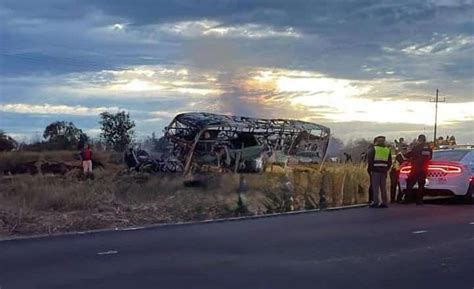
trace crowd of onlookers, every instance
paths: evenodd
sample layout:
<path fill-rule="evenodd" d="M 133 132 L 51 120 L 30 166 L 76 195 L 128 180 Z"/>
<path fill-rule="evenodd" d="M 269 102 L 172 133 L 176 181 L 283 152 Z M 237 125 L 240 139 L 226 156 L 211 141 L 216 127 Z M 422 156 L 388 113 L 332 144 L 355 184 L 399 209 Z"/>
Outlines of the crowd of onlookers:
<path fill-rule="evenodd" d="M 437 138 L 436 142 L 436 146 L 451 145 L 456 145 L 456 140 L 454 136 L 449 136 L 449 134 L 446 138 L 440 137 Z"/>
<path fill-rule="evenodd" d="M 417 139 L 413 139 L 410 143 L 407 143 L 403 137 L 398 138 L 400 139 L 395 139 L 393 143 L 386 142 L 386 146 L 391 149 L 393 155 L 395 155 L 401 151 L 405 149 L 406 150 L 410 150 L 417 144 Z M 456 140 L 454 135 L 449 137 L 449 134 L 446 138 L 442 137 L 438 137 L 436 143 L 428 142 L 429 145 L 433 148 L 438 148 L 444 146 L 449 146 L 456 145 Z M 360 155 L 360 162 L 367 162 L 367 151 L 364 150 Z M 353 160 L 351 155 L 345 152 L 344 153 L 344 162 L 352 162 Z M 373 144 L 370 144 L 369 147 L 370 148 Z"/>
<path fill-rule="evenodd" d="M 449 146 L 456 145 L 456 140 L 454 135 L 450 136 L 449 135 L 444 138 L 442 136 L 438 137 L 435 143 L 433 142 L 428 142 L 429 145 L 433 148 L 438 148 L 441 146 Z M 395 150 L 394 154 L 400 151 L 405 147 L 409 150 L 415 146 L 417 142 L 417 139 L 414 139 L 409 145 L 405 142 L 404 138 L 399 138 L 398 140 L 394 140 L 394 145 L 393 145 L 388 144 L 388 146 Z"/>

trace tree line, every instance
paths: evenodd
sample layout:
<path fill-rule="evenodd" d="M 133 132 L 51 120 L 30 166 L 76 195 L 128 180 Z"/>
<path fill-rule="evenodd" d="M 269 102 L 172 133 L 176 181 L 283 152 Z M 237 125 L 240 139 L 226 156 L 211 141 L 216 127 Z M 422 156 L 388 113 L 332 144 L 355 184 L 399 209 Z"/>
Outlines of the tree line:
<path fill-rule="evenodd" d="M 22 150 L 73 150 L 82 149 L 86 143 L 92 142 L 92 139 L 81 129 L 76 127 L 73 122 L 63 121 L 56 121 L 49 124 L 45 129 L 42 136 L 43 140 L 28 144 L 21 144 Z M 115 113 L 103 112 L 99 115 L 100 119 L 99 123 L 101 132 L 98 143 L 107 149 L 122 152 L 134 142 L 135 138 L 135 123 L 130 117 L 129 113 L 123 111 Z M 20 144 L 10 136 L 5 133 L 4 131 L 0 130 L 0 151 L 10 151 L 18 148 Z"/>

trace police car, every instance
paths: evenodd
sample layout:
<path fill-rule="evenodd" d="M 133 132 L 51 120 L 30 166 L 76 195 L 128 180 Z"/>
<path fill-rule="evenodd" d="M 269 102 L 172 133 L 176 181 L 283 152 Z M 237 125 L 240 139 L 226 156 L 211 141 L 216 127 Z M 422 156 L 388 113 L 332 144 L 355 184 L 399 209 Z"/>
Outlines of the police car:
<path fill-rule="evenodd" d="M 425 195 L 432 196 L 454 196 L 464 198 L 467 203 L 472 203 L 474 190 L 474 147 L 468 146 L 459 146 L 457 147 L 450 147 L 434 151 L 432 159 L 429 164 L 425 188 Z M 406 190 L 407 179 L 411 169 L 410 163 L 405 163 L 401 166 L 399 179 L 402 190 Z"/>

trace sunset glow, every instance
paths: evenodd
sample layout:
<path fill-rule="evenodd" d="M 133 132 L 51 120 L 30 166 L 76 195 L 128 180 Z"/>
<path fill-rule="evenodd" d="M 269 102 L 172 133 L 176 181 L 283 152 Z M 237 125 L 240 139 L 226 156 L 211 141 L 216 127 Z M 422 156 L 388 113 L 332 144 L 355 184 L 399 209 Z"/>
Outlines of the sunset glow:
<path fill-rule="evenodd" d="M 222 3 L 215 6 L 205 2 L 187 4 L 187 10 L 170 2 L 170 7 L 151 3 L 148 7 L 128 6 L 122 3 L 106 4 L 100 2 L 87 4 L 85 9 L 46 10 L 34 3 L 28 13 L 13 4 L 1 4 L 2 26 L 0 35 L 5 41 L 1 58 L 0 129 L 26 139 L 41 132 L 46 124 L 59 119 L 69 120 L 89 131 L 98 131 L 98 121 L 92 117 L 102 109 L 117 108 L 126 109 L 137 122 L 137 133 L 142 137 L 162 130 L 176 112 L 203 111 L 267 118 L 295 118 L 323 124 L 333 128 L 333 133 L 344 139 L 380 134 L 413 136 L 422 131 L 430 137 L 433 132 L 434 106 L 430 101 L 438 88 L 442 99 L 447 99 L 439 105 L 438 129 L 441 134 L 455 134 L 463 143 L 474 143 L 474 101 L 473 62 L 474 44 L 472 33 L 464 28 L 472 26 L 474 6 L 468 1 L 429 1 L 422 6 L 410 0 L 395 4 L 379 3 L 335 2 L 328 6 L 315 6 L 311 1 L 304 5 L 299 2 L 280 3 L 252 1 L 247 5 Z"/>

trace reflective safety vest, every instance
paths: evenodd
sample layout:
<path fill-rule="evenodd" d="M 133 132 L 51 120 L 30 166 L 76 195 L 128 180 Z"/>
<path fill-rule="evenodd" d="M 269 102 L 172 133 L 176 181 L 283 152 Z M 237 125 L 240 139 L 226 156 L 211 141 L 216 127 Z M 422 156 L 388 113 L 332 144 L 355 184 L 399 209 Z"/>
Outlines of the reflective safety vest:
<path fill-rule="evenodd" d="M 391 153 L 389 148 L 380 146 L 374 146 L 375 152 L 374 161 L 373 166 L 376 167 L 387 168 L 388 166 L 388 160 L 391 156 Z"/>

